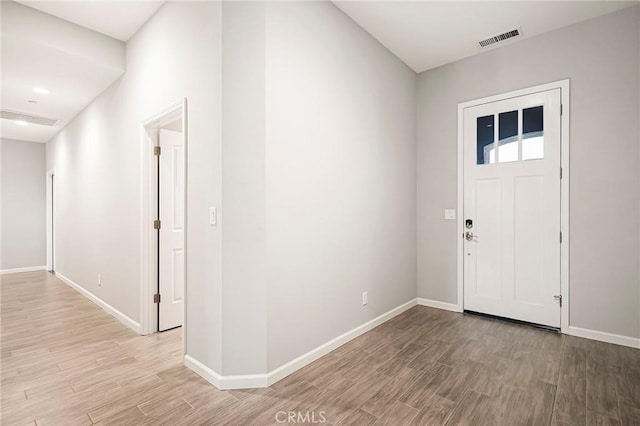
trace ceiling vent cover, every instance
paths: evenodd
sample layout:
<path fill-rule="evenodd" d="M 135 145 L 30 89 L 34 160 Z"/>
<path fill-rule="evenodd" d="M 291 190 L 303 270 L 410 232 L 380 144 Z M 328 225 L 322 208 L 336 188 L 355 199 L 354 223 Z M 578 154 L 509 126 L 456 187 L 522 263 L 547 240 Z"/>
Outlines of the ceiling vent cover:
<path fill-rule="evenodd" d="M 24 121 L 28 123 L 43 125 L 52 127 L 58 124 L 60 120 L 43 117 L 34 116 L 22 113 L 4 110 L 2 110 L 0 114 L 0 118 L 9 120 L 18 121 Z"/>
<path fill-rule="evenodd" d="M 480 47 L 485 47 L 516 37 L 521 36 L 522 32 L 521 28 L 517 28 L 494 36 L 492 36 L 478 42 Z"/>

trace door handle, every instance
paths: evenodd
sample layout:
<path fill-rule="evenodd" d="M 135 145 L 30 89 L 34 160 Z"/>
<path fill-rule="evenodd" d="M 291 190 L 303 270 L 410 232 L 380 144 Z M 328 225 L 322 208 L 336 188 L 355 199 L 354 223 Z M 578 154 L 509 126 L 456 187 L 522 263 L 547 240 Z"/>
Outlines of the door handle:
<path fill-rule="evenodd" d="M 466 231 L 465 234 L 465 239 L 468 241 L 477 241 L 477 236 L 474 236 L 473 232 L 471 231 Z"/>

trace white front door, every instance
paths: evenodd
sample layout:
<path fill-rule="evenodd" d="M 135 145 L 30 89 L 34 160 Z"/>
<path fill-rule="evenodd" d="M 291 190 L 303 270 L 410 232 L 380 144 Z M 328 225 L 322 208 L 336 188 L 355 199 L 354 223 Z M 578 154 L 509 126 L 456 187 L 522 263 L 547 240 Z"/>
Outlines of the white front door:
<path fill-rule="evenodd" d="M 158 134 L 159 144 L 161 148 L 159 174 L 159 217 L 161 224 L 159 235 L 159 290 L 160 296 L 158 330 L 162 331 L 182 325 L 184 304 L 185 264 L 184 235 L 185 175 L 183 134 L 178 131 L 160 129 Z"/>
<path fill-rule="evenodd" d="M 559 328 L 560 324 L 560 302 L 554 296 L 560 295 L 561 274 L 560 227 L 561 120 L 560 89 L 546 91 L 466 108 L 464 114 L 464 309 Z"/>

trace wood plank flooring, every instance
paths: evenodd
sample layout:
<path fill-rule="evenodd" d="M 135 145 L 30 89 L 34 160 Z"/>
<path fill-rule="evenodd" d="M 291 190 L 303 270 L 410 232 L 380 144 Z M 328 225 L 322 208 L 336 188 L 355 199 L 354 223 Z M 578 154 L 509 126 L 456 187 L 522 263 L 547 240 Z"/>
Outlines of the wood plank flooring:
<path fill-rule="evenodd" d="M 87 425 L 91 424 L 130 425 L 272 425 L 290 419 L 303 423 L 374 425 L 640 425 L 640 350 L 561 335 L 513 324 L 418 306 L 365 334 L 269 388 L 238 391 L 219 391 L 181 365 L 181 333 L 179 329 L 151 336 L 138 336 L 49 273 L 37 272 L 1 276 L 1 425 Z"/>

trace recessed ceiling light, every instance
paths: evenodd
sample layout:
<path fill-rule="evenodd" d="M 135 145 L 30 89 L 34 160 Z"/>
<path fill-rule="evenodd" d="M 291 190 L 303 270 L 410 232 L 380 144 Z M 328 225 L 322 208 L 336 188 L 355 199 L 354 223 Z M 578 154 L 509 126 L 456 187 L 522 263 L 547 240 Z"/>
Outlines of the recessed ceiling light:
<path fill-rule="evenodd" d="M 41 94 L 48 94 L 50 93 L 47 89 L 39 87 L 34 87 L 32 88 L 33 92 Z"/>
<path fill-rule="evenodd" d="M 23 120 L 15 120 L 14 123 L 21 126 L 25 126 L 28 125 L 28 122 Z"/>

